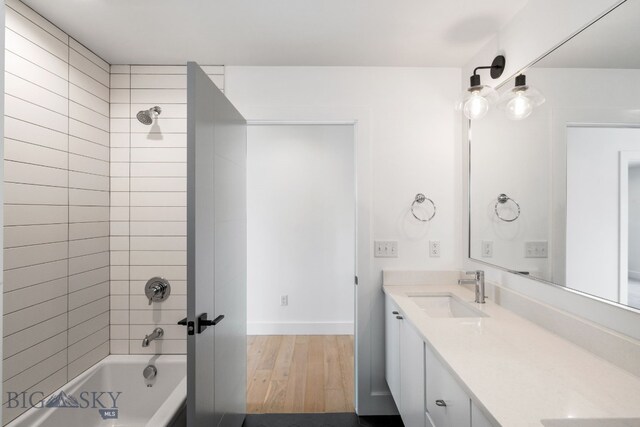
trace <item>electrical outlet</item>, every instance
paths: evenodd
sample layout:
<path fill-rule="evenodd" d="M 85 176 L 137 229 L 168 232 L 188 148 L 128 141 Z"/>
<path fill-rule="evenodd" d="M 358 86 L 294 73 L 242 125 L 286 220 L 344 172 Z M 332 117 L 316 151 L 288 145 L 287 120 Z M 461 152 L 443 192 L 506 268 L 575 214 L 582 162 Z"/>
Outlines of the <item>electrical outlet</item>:
<path fill-rule="evenodd" d="M 440 241 L 429 241 L 429 256 L 432 257 L 440 257 L 441 250 L 441 246 Z"/>
<path fill-rule="evenodd" d="M 288 306 L 288 295 L 282 295 L 280 298 L 280 305 L 283 306 Z"/>
<path fill-rule="evenodd" d="M 548 258 L 548 241 L 531 241 L 529 242 L 525 242 L 525 258 Z"/>
<path fill-rule="evenodd" d="M 493 241 L 482 241 L 481 252 L 481 256 L 484 258 L 492 258 L 493 256 Z"/>
<path fill-rule="evenodd" d="M 394 258 L 398 257 L 398 241 L 374 241 L 374 251 L 375 257 L 389 257 Z"/>

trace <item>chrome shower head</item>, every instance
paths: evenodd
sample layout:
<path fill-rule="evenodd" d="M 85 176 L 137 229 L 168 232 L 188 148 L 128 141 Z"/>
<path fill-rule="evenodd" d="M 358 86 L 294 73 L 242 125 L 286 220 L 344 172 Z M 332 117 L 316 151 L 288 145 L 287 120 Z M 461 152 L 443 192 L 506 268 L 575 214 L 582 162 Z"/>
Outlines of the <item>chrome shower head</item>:
<path fill-rule="evenodd" d="M 153 123 L 153 119 L 157 117 L 161 113 L 162 109 L 158 106 L 155 106 L 147 110 L 142 110 L 137 113 L 137 118 L 139 122 L 145 125 L 150 125 Z"/>

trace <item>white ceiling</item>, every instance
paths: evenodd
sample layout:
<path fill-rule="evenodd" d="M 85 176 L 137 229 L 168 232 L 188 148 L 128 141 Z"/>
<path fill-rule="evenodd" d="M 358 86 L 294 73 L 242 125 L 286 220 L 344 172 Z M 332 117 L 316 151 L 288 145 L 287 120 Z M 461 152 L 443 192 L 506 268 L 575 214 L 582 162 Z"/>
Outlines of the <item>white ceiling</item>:
<path fill-rule="evenodd" d="M 529 0 L 181 0 L 23 0 L 30 6 L 109 62 L 115 64 L 176 64 L 191 60 L 208 64 L 246 65 L 425 66 L 462 66 Z"/>

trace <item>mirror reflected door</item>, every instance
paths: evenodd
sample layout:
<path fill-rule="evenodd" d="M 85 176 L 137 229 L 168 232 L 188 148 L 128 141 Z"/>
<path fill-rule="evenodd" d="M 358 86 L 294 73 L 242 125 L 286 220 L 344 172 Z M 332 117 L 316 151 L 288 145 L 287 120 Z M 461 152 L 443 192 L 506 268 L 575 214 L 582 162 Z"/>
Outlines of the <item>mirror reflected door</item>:
<path fill-rule="evenodd" d="M 621 151 L 620 156 L 620 297 L 620 302 L 635 308 L 640 308 L 640 151 Z M 636 129 L 632 133 L 636 139 L 636 144 L 640 145 L 640 129 Z"/>

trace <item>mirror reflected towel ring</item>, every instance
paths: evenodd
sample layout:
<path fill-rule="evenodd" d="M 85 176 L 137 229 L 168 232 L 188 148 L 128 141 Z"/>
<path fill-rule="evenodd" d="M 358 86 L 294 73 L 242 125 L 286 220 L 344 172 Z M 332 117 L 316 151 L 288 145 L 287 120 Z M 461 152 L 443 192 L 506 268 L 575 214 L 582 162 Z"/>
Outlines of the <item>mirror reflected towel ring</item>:
<path fill-rule="evenodd" d="M 521 211 L 520 206 L 515 200 L 509 197 L 504 193 L 499 195 L 496 201 L 494 209 L 497 217 L 501 220 L 505 222 L 512 222 L 518 219 L 520 215 Z M 499 205 L 503 205 L 507 203 L 509 200 L 516 206 L 517 210 L 515 217 L 511 218 L 505 218 L 500 215 L 498 208 Z"/>
<path fill-rule="evenodd" d="M 410 209 L 413 216 L 418 220 L 422 222 L 428 222 L 432 220 L 436 214 L 436 206 L 434 202 L 423 194 L 419 192 L 415 197 Z M 425 202 L 425 201 L 429 202 L 432 206 L 434 212 L 427 218 L 422 218 L 417 215 L 414 210 L 417 204 L 421 204 Z"/>

